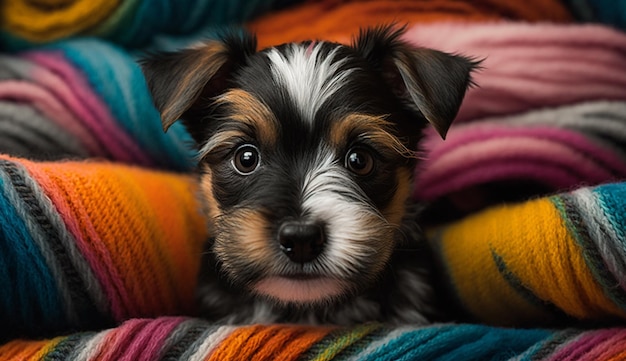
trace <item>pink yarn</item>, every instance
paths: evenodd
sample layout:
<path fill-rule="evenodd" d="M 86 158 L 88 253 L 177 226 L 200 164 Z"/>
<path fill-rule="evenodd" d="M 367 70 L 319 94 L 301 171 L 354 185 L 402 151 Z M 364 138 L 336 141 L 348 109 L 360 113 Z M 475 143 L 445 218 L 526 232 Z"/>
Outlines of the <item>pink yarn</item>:
<path fill-rule="evenodd" d="M 166 340 L 177 326 L 179 326 L 185 319 L 181 317 L 162 317 L 148 323 L 144 323 L 145 327 L 143 327 L 140 333 L 136 335 L 129 346 L 125 351 L 123 355 L 120 355 L 119 360 L 137 361 L 142 360 L 148 361 L 162 359 L 161 350 Z"/>
<path fill-rule="evenodd" d="M 0 99 L 6 99 L 29 103 L 47 118 L 54 121 L 66 131 L 70 133 L 84 145 L 92 155 L 101 156 L 106 154 L 104 150 L 97 140 L 83 125 L 60 101 L 49 92 L 38 84 L 21 81 L 6 80 L 0 83 Z"/>
<path fill-rule="evenodd" d="M 611 112 L 619 112 L 621 108 L 611 106 L 622 106 L 626 110 L 626 104 L 616 104 L 600 102 L 532 112 L 517 116 L 481 120 L 452 127 L 446 140 L 442 141 L 434 132 L 429 132 L 423 144 L 425 150 L 420 168 L 416 170 L 414 195 L 417 199 L 431 201 L 450 194 L 490 183 L 511 180 L 526 180 L 542 184 L 556 191 L 582 185 L 594 185 L 626 178 L 626 160 L 624 154 L 615 149 L 616 143 L 593 136 L 594 127 L 616 137 L 621 135 L 610 128 Z M 562 124 L 557 124 L 559 118 L 574 119 L 569 128 Z M 611 124 L 621 125 L 622 137 L 626 135 L 626 124 L 616 119 Z M 593 115 L 604 110 L 606 115 Z M 622 116 L 626 121 L 626 113 Z M 533 124 L 528 121 L 539 122 Z"/>
<path fill-rule="evenodd" d="M 502 22 L 485 24 L 448 23 L 420 24 L 409 29 L 404 38 L 414 44 L 483 59 L 483 69 L 475 74 L 474 78 L 479 87 L 469 89 L 456 121 L 466 121 L 487 116 L 517 113 L 540 107 L 556 106 L 591 100 L 626 100 L 626 34 L 607 27 L 592 25 L 573 25 L 531 24 Z"/>
<path fill-rule="evenodd" d="M 94 136 L 98 137 L 98 141 L 104 145 L 105 149 L 117 159 L 126 162 L 147 165 L 153 165 L 153 161 L 141 149 L 130 136 L 121 130 L 105 105 L 93 92 L 82 75 L 77 72 L 65 59 L 61 53 L 47 52 L 32 52 L 24 55 L 24 57 L 38 64 L 43 68 L 33 68 L 32 78 L 61 100 L 64 104 Z"/>
<path fill-rule="evenodd" d="M 21 164 L 26 168 L 31 176 L 45 192 L 54 204 L 63 220 L 68 230 L 76 240 L 76 244 L 82 255 L 91 267 L 96 278 L 107 296 L 107 311 L 112 315 L 114 319 L 119 321 L 127 319 L 132 315 L 141 315 L 141 310 L 137 309 L 136 302 L 133 302 L 130 294 L 124 286 L 122 276 L 113 265 L 112 256 L 102 241 L 90 220 L 90 216 L 86 213 L 80 203 L 71 197 L 72 193 L 58 187 L 56 182 L 50 179 L 48 173 L 36 163 L 20 160 Z"/>
<path fill-rule="evenodd" d="M 612 329 L 606 329 L 598 330 L 590 334 L 583 334 L 578 340 L 563 347 L 548 360 L 553 361 L 596 360 L 601 358 L 596 358 L 598 352 L 610 350 L 615 351 L 623 348 L 624 342 L 624 337 L 617 328 Z"/>

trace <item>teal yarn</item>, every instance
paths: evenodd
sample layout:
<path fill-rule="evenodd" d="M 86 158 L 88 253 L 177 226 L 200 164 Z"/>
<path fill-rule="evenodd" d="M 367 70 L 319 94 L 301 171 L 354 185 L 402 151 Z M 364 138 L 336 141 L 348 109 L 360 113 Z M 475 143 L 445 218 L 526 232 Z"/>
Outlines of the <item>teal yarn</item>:
<path fill-rule="evenodd" d="M 127 47 L 137 47 L 149 45 L 153 37 L 160 34 L 183 35 L 194 32 L 208 24 L 218 26 L 241 23 L 271 10 L 278 9 L 299 2 L 298 0 L 257 0 L 247 1 L 237 0 L 233 1 L 221 0 L 153 0 L 149 1 L 145 0 L 140 2 L 137 6 L 112 33 L 102 35 L 108 40 Z"/>
<path fill-rule="evenodd" d="M 161 167 L 174 170 L 188 170 L 195 164 L 194 153 L 192 149 L 192 140 L 182 124 L 176 124 L 169 129 L 167 133 L 163 132 L 159 113 L 154 106 L 143 75 L 139 66 L 128 53 L 114 45 L 103 42 L 97 39 L 78 39 L 51 45 L 48 49 L 61 51 L 69 61 L 73 64 L 86 76 L 90 85 L 105 103 L 116 120 L 121 126 L 148 154 Z"/>
<path fill-rule="evenodd" d="M 125 12 L 116 14 L 118 21 L 113 28 L 98 32 L 97 28 L 86 33 L 73 34 L 73 38 L 94 34 L 98 37 L 126 48 L 136 48 L 149 46 L 154 37 L 160 35 L 185 35 L 196 31 L 210 24 L 218 26 L 238 24 L 252 19 L 271 10 L 279 9 L 303 1 L 301 0 L 197 0 L 138 0 L 136 5 L 128 9 L 116 9 Z M 13 34 L 5 32 L 0 32 L 0 50 L 18 51 L 32 48 L 41 45 L 32 43 Z"/>
<path fill-rule="evenodd" d="M 0 224 L 0 269 L 6 270 L 0 273 L 0 318 L 3 324 L 0 328 L 0 341 L 10 335 L 38 335 L 49 333 L 64 328 L 65 324 L 64 310 L 53 273 L 47 265 L 41 252 L 36 245 L 29 231 L 29 227 L 16 208 L 21 206 L 15 203 L 15 192 L 11 183 L 7 179 L 5 174 L 0 174 L 0 219 L 4 220 Z M 4 314 L 10 310 L 14 311 L 10 314 Z"/>
<path fill-rule="evenodd" d="M 387 336 L 389 340 L 382 339 L 371 344 L 381 343 L 373 352 L 364 352 L 358 356 L 357 360 L 378 360 L 382 361 L 401 360 L 481 360 L 504 359 L 523 352 L 536 343 L 550 335 L 549 331 L 539 329 L 521 330 L 498 328 L 469 324 L 451 325 L 434 326 L 409 330 L 396 329 Z"/>
<path fill-rule="evenodd" d="M 593 191 L 598 197 L 600 206 L 604 212 L 604 214 L 615 233 L 614 233 L 617 238 L 615 241 L 620 245 L 621 255 L 626 257 L 626 187 L 626 183 L 613 183 L 596 187 Z"/>

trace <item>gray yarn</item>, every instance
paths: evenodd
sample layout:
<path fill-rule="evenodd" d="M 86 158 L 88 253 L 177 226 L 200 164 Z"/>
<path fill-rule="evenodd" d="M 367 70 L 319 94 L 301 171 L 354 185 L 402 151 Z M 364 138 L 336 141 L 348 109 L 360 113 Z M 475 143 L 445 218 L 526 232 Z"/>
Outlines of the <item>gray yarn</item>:
<path fill-rule="evenodd" d="M 6 80 L 10 79 L 21 80 L 28 79 L 29 77 L 30 71 L 35 65 L 31 62 L 25 59 L 13 57 L 5 55 L 0 54 L 0 80 Z"/>
<path fill-rule="evenodd" d="M 487 118 L 468 124 L 468 126 L 483 124 L 526 127 L 537 126 L 545 126 L 565 128 L 577 132 L 610 150 L 620 157 L 626 159 L 626 102 L 620 101 L 596 101 L 545 109 L 535 110 L 526 113 L 503 117 Z"/>
<path fill-rule="evenodd" d="M 69 231 L 52 200 L 48 197 L 37 182 L 31 178 L 27 171 L 19 164 L 11 162 L 11 168 L 30 190 L 29 194 L 34 197 L 39 208 L 43 211 L 43 215 L 52 228 L 51 232 L 55 234 L 71 261 L 71 265 L 84 284 L 84 291 L 88 293 L 96 308 L 102 315 L 110 312 L 107 299 L 99 283 L 90 266 L 77 246 L 76 240 Z M 0 172 L 0 176 L 5 184 L 4 193 L 13 205 L 20 218 L 27 224 L 30 235 L 38 247 L 52 273 L 62 298 L 66 316 L 72 326 L 80 326 L 84 324 L 80 314 L 76 313 L 79 308 L 74 303 L 63 268 L 69 266 L 62 264 L 50 245 L 50 235 L 40 225 L 15 189 L 11 186 L 12 182 L 6 171 Z"/>
<path fill-rule="evenodd" d="M 617 280 L 621 280 L 621 287 L 626 290 L 626 253 L 623 246 L 619 241 L 620 237 L 615 233 L 615 229 L 609 224 L 606 223 L 606 216 L 602 208 L 598 203 L 598 197 L 588 188 L 582 188 L 567 196 L 567 197 L 575 206 L 585 220 L 585 224 L 590 236 L 595 244 L 609 270 Z"/>
<path fill-rule="evenodd" d="M 579 130 L 584 131 L 590 130 L 599 134 L 610 134 L 621 139 L 626 139 L 626 102 L 612 101 L 599 101 L 595 102 L 591 102 L 532 111 L 519 115 L 494 119 L 494 123 L 515 125 L 520 126 L 547 125 Z M 490 122 L 490 119 L 485 119 L 485 122 Z"/>
<path fill-rule="evenodd" d="M 88 152 L 82 145 L 78 139 L 65 131 L 54 122 L 46 118 L 30 106 L 23 104 L 0 101 L 0 152 L 18 157 L 40 160 L 55 160 L 67 158 L 85 158 L 89 156 Z"/>

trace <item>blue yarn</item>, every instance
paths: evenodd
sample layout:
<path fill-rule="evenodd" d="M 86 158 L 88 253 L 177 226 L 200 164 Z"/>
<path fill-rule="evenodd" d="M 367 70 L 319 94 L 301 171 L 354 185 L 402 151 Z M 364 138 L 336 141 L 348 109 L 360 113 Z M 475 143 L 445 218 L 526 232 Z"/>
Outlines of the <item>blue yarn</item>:
<path fill-rule="evenodd" d="M 520 354 L 552 334 L 548 331 L 539 329 L 511 329 L 499 328 L 476 325 L 459 325 L 448 336 L 435 339 L 434 342 L 439 343 L 438 354 L 432 357 L 442 361 L 449 360 L 502 360 Z M 448 337 L 454 338 L 454 344 L 450 343 Z"/>
<path fill-rule="evenodd" d="M 42 254 L 37 247 L 29 232 L 28 227 L 20 217 L 5 192 L 10 191 L 11 184 L 6 183 L 5 179 L 0 177 L 0 217 L 0 274 L 0 317 L 3 324 L 0 328 L 5 328 L 13 334 L 38 334 L 66 327 L 61 298 L 51 271 L 46 264 Z"/>
<path fill-rule="evenodd" d="M 466 324 L 468 325 L 447 325 L 439 327 L 431 327 L 404 333 L 397 338 L 380 347 L 373 353 L 366 355 L 365 359 L 386 361 L 397 360 L 498 360 L 517 355 L 525 351 L 536 343 L 541 341 L 551 334 L 546 330 L 540 330 L 508 329 Z"/>
<path fill-rule="evenodd" d="M 612 183 L 599 186 L 594 188 L 593 192 L 598 198 L 598 202 L 608 220 L 611 224 L 611 226 L 619 238 L 616 242 L 626 245 L 626 191 L 626 183 Z"/>
<path fill-rule="evenodd" d="M 401 334 L 400 336 L 391 340 L 386 344 L 379 347 L 371 353 L 367 354 L 364 360 L 379 360 L 383 361 L 390 360 L 399 360 L 408 352 L 417 345 L 426 344 L 431 340 L 435 338 L 438 333 L 446 330 L 453 326 L 446 325 L 441 327 L 431 327 L 423 329 L 419 329 Z"/>
<path fill-rule="evenodd" d="M 103 34 L 98 34 L 99 37 L 127 48 L 136 48 L 148 45 L 153 37 L 164 34 L 177 35 L 189 34 L 207 26 L 219 26 L 242 23 L 268 11 L 277 9 L 303 1 L 301 0 L 252 0 L 248 1 L 240 0 L 140 0 L 136 7 L 124 13 L 116 27 Z M 0 43 L 4 43 L 3 49 L 21 50 L 38 45 L 30 43 L 11 34 L 5 32 L 0 34 Z"/>
<path fill-rule="evenodd" d="M 52 45 L 48 48 L 61 50 L 71 62 L 83 71 L 93 89 L 99 94 L 123 129 L 162 167 L 175 170 L 189 170 L 194 164 L 194 153 L 191 146 L 192 139 L 182 125 L 178 123 L 171 127 L 167 133 L 163 132 L 159 114 L 154 106 L 144 78 L 139 66 L 124 50 L 96 39 L 77 39 Z"/>

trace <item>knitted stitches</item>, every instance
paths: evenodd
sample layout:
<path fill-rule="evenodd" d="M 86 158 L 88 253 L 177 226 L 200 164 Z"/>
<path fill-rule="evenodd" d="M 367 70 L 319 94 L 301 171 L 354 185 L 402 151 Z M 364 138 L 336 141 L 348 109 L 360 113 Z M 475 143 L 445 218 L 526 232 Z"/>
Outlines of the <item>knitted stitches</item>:
<path fill-rule="evenodd" d="M 193 296 L 201 246 L 207 237 L 204 221 L 195 198 L 197 186 L 191 177 L 151 171 L 104 163 L 36 163 L 4 157 L 0 157 L 0 209 L 4 221 L 0 223 L 0 278 L 0 314 L 6 327 L 1 327 L 0 340 L 9 336 L 48 334 L 73 328 L 86 329 L 108 325 L 134 317 L 193 312 Z"/>
<path fill-rule="evenodd" d="M 421 328 L 409 327 L 390 330 L 379 325 L 367 325 L 368 332 L 363 332 L 363 327 L 347 328 L 306 327 L 285 325 L 249 326 L 215 326 L 202 321 L 184 318 L 162 317 L 155 319 L 138 319 L 129 321 L 114 329 L 72 335 L 44 341 L 12 341 L 0 347 L 0 357 L 4 360 L 34 360 L 45 359 L 82 360 L 86 359 L 111 360 L 269 360 L 442 360 L 585 360 L 604 361 L 621 359 L 625 353 L 621 346 L 626 339 L 626 329 L 618 328 L 591 331 L 575 330 L 552 331 L 528 329 L 509 330 L 475 325 L 438 325 Z M 329 353 L 325 350 L 338 350 Z"/>
<path fill-rule="evenodd" d="M 277 325 L 231 326 L 214 325 L 195 319 L 162 316 L 176 314 L 193 315 L 192 298 L 200 246 L 207 234 L 195 198 L 195 182 L 191 177 L 160 172 L 154 168 L 188 170 L 194 162 L 186 142 L 190 139 L 179 123 L 164 135 L 137 65 L 123 49 L 97 40 L 71 40 L 19 55 L 0 55 L 0 148 L 13 155 L 45 158 L 94 157 L 150 167 L 146 169 L 95 161 L 38 163 L 0 155 L 0 340 L 0 359 L 220 360 L 227 358 L 338 360 L 444 359 L 602 360 L 626 358 L 624 328 L 558 331 L 511 329 L 459 324 L 389 329 L 372 324 L 346 328 Z M 267 16 L 249 27 L 259 30 L 262 45 L 314 37 L 347 42 L 359 25 L 376 25 L 383 19 L 409 23 L 447 19 L 460 22 L 414 26 L 406 36 L 418 44 L 487 59 L 477 79 L 481 86 L 471 90 L 446 143 L 437 143 L 433 135 L 427 135 L 427 160 L 415 193 L 422 199 L 435 200 L 485 184 L 528 178 L 555 191 L 624 178 L 624 35 L 602 27 L 499 23 L 475 24 L 479 20 L 520 19 L 566 21 L 570 17 L 557 0 L 507 1 L 377 1 L 310 1 L 298 8 Z M 439 259 L 449 273 L 442 281 L 474 321 L 517 326 L 625 319 L 625 183 L 617 183 L 490 210 L 439 229 L 430 240 L 440 247 Z M 128 1 L 120 2 L 78 1 L 30 1 L 0 2 L 2 16 L 16 15 L 2 10 L 56 4 L 38 19 L 25 12 L 3 23 L 2 44 L 13 49 L 87 31 L 126 46 L 177 47 L 212 32 L 215 25 L 250 16 L 254 10 L 291 1 L 241 3 L 234 1 Z M 15 337 L 44 335 L 54 338 L 32 342 Z M 111 6 L 88 19 L 81 18 L 97 7 Z M 184 39 L 169 36 L 184 32 Z"/>
<path fill-rule="evenodd" d="M 607 321 L 626 318 L 626 289 L 624 281 L 626 254 L 622 249 L 626 239 L 626 219 L 624 215 L 626 192 L 626 183 L 614 183 L 591 188 L 582 188 L 572 192 L 526 202 L 518 205 L 496 207 L 437 230 L 432 241 L 438 250 L 440 260 L 445 267 L 454 297 L 463 308 L 476 319 L 493 324 L 506 325 L 530 325 L 549 324 L 569 318 L 585 321 Z"/>

